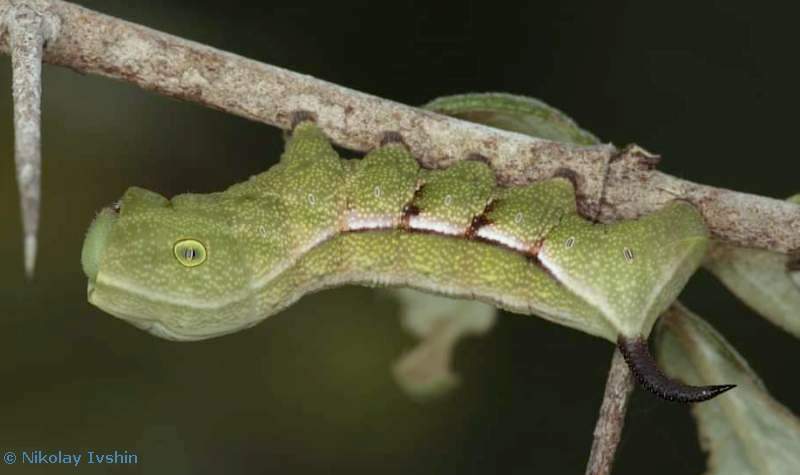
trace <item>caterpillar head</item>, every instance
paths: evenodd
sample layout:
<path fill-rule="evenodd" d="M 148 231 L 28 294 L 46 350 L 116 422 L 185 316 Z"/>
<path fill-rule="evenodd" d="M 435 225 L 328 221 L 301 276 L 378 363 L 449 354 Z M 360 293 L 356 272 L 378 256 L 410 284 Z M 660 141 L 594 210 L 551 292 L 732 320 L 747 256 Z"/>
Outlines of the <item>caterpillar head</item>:
<path fill-rule="evenodd" d="M 82 249 L 82 266 L 88 278 L 88 300 L 105 311 L 163 338 L 178 340 L 194 340 L 212 337 L 235 331 L 247 325 L 236 320 L 239 316 L 252 313 L 241 308 L 253 305 L 247 289 L 251 274 L 234 236 L 213 195 L 181 195 L 170 201 L 158 194 L 138 188 L 130 188 L 118 203 L 101 211 L 90 226 Z"/>

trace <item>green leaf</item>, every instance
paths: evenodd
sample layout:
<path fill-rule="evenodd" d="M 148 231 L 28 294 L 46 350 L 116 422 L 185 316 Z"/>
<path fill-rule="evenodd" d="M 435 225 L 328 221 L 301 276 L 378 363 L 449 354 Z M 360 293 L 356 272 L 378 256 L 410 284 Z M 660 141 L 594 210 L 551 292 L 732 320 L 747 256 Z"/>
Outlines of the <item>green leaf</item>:
<path fill-rule="evenodd" d="M 453 299 L 404 288 L 387 290 L 400 301 L 402 325 L 410 332 L 422 340 L 417 346 L 400 357 L 393 367 L 393 373 L 396 381 L 411 397 L 418 399 L 428 399 L 442 395 L 457 385 L 458 378 L 451 369 L 453 351 L 458 340 L 468 335 L 480 335 L 488 331 L 494 323 L 496 312 L 495 307 L 479 302 Z"/>
<path fill-rule="evenodd" d="M 426 104 L 424 108 L 453 117 L 535 137 L 550 140 L 581 145 L 591 145 L 599 143 L 599 139 L 592 134 L 582 129 L 569 117 L 562 112 L 535 98 L 504 93 L 472 93 L 440 97 Z"/>
<path fill-rule="evenodd" d="M 692 413 L 698 424 L 701 447 L 709 453 L 707 475 L 789 474 L 798 472 L 800 465 L 800 419 L 787 408 L 775 400 L 741 355 L 710 325 L 677 302 L 662 316 L 655 330 L 657 357 L 661 366 L 666 372 L 691 384 L 705 385 L 726 382 L 738 384 L 737 388 L 712 400 L 692 406 Z"/>
<path fill-rule="evenodd" d="M 793 263 L 797 262 L 798 257 L 769 251 L 737 247 L 714 242 L 704 264 L 727 288 L 751 308 L 776 325 L 800 339 L 800 271 Z M 800 195 L 794 195 L 788 200 L 800 204 Z"/>

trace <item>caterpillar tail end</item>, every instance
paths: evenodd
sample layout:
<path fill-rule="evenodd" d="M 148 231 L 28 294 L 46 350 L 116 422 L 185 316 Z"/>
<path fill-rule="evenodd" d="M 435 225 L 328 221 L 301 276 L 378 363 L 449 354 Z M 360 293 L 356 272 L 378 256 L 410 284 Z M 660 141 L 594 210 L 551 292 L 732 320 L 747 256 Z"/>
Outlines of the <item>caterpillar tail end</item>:
<path fill-rule="evenodd" d="M 647 340 L 642 337 L 627 338 L 621 335 L 618 339 L 618 346 L 626 362 L 639 383 L 649 391 L 666 400 L 687 403 L 694 403 L 709 400 L 735 387 L 733 384 L 702 386 L 687 385 L 668 377 L 659 369 L 655 360 L 649 351 Z"/>

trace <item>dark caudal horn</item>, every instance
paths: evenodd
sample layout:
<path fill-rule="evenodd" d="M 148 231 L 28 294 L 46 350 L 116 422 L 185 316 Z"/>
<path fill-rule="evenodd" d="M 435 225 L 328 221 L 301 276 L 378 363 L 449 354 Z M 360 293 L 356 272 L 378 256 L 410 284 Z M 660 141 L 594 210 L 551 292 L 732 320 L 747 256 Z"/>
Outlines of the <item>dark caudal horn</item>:
<path fill-rule="evenodd" d="M 665 375 L 658 367 L 648 348 L 647 340 L 643 337 L 627 338 L 620 336 L 618 340 L 618 346 L 626 362 L 639 383 L 651 392 L 666 400 L 690 403 L 705 401 L 713 398 L 737 386 L 729 384 L 724 385 L 694 386 L 684 384 Z"/>

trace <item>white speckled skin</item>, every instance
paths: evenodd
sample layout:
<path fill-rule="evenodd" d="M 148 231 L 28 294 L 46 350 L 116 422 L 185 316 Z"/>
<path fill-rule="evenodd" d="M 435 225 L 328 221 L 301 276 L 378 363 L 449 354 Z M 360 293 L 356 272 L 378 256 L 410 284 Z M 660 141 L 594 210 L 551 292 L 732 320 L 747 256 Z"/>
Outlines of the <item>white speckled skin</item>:
<path fill-rule="evenodd" d="M 514 312 L 538 315 L 556 322 L 615 342 L 618 336 L 648 335 L 657 315 L 674 300 L 704 255 L 709 237 L 701 216 L 691 205 L 681 202 L 669 203 L 660 211 L 638 220 L 609 225 L 591 223 L 577 214 L 571 183 L 561 177 L 520 187 L 497 188 L 490 168 L 480 161 L 462 161 L 445 170 L 423 170 L 402 145 L 395 143 L 376 149 L 361 160 L 341 160 L 320 130 L 308 121 L 297 125 L 279 165 L 221 193 L 177 196 L 171 200 L 135 187 L 122 196 L 119 213 L 104 209 L 91 227 L 84 245 L 83 266 L 89 278 L 89 301 L 110 313 L 163 337 L 184 340 L 208 338 L 244 329 L 275 313 L 309 292 L 346 283 L 405 286 L 435 293 L 485 301 Z M 208 258 L 201 265 L 186 268 L 173 256 L 173 245 L 181 239 L 194 239 L 204 244 Z"/>

